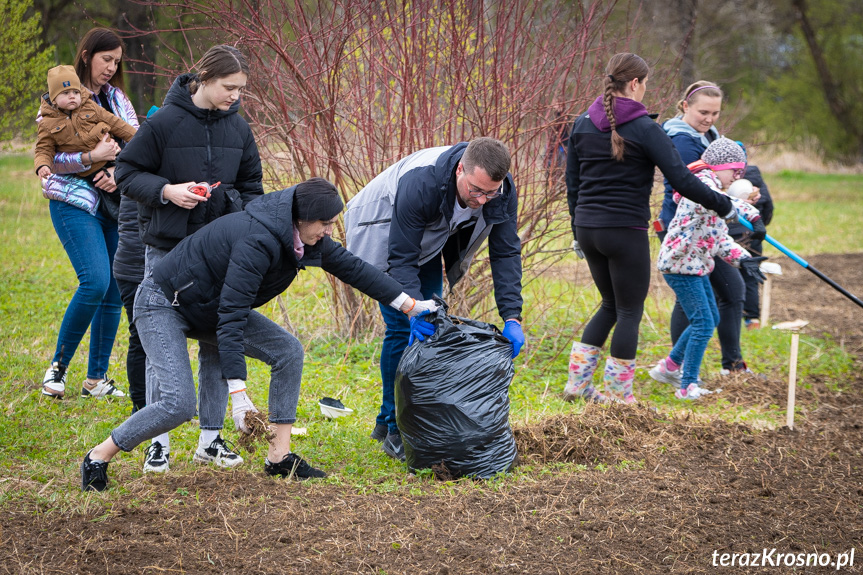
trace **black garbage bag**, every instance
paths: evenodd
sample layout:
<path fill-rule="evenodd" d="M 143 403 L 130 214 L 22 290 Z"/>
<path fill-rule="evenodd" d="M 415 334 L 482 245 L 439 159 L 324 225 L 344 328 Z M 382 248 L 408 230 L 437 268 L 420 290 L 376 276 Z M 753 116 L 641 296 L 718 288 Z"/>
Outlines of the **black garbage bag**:
<path fill-rule="evenodd" d="M 398 366 L 395 382 L 396 419 L 403 441 L 407 465 L 413 471 L 443 464 L 453 477 L 469 476 L 487 478 L 513 467 L 517 456 L 515 441 L 509 423 L 509 387 L 514 374 L 511 343 L 491 324 L 447 315 L 443 306 L 425 319 L 436 325 L 436 332 L 421 342 L 416 342 L 406 350 Z"/>

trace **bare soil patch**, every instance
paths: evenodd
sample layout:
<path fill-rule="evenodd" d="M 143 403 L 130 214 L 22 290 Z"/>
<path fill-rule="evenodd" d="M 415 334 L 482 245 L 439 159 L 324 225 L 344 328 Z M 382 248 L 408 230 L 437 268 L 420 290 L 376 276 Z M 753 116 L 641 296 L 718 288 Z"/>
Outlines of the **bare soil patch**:
<path fill-rule="evenodd" d="M 49 499 L 31 500 L 0 511 L 0 573 L 441 573 L 712 573 L 717 572 L 790 573 L 787 567 L 718 568 L 712 565 L 713 553 L 753 553 L 776 548 L 778 553 L 840 553 L 855 549 L 855 566 L 841 572 L 863 573 L 863 377 L 857 376 L 842 395 L 819 389 L 801 398 L 810 408 L 796 430 L 755 431 L 744 426 L 682 415 L 672 417 L 646 407 L 590 406 L 582 416 L 555 417 L 515 431 L 520 452 L 525 464 L 561 464 L 561 470 L 524 476 L 519 481 L 487 482 L 460 481 L 449 487 L 416 478 L 393 493 L 366 493 L 336 485 L 269 480 L 262 473 L 197 471 L 191 474 L 134 480 L 104 495 L 94 495 L 86 513 L 54 510 Z M 803 318 L 812 322 L 810 333 L 827 333 L 856 354 L 863 344 L 862 311 L 805 270 L 786 260 L 784 276 L 774 284 L 774 320 Z M 817 256 L 812 263 L 855 293 L 863 288 L 863 255 Z M 756 386 L 743 380 L 726 384 L 728 394 L 738 386 Z M 834 572 L 836 567 L 808 568 L 800 572 Z"/>

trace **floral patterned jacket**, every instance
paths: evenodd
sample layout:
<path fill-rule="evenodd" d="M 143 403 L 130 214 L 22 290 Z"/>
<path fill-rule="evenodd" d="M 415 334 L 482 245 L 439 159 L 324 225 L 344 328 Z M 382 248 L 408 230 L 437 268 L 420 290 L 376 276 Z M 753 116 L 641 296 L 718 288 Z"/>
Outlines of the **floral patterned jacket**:
<path fill-rule="evenodd" d="M 92 215 L 97 214 L 100 197 L 96 190 L 87 180 L 74 175 L 91 167 L 83 162 L 83 154 L 79 152 L 61 152 L 54 155 L 53 174 L 47 178 L 42 180 L 43 196 L 48 199 L 62 201 L 86 211 Z M 139 124 L 135 111 L 129 99 L 122 90 L 105 83 L 101 90 L 106 93 L 110 105 L 115 115 L 137 129 Z M 37 118 L 37 123 L 42 120 L 41 112 Z M 93 99 L 98 101 L 94 94 Z"/>
<path fill-rule="evenodd" d="M 670 223 L 660 250 L 657 267 L 663 274 L 672 274 L 704 276 L 712 272 L 714 265 L 713 257 L 719 257 L 730 264 L 739 267 L 740 260 L 752 256 L 728 235 L 728 228 L 721 216 L 675 193 L 674 198 L 678 205 L 676 214 Z M 694 174 L 703 182 L 717 192 L 722 193 L 721 184 L 711 169 L 702 169 Z M 730 198 L 738 213 L 750 220 L 760 216 L 756 208 L 736 198 Z M 696 169 L 694 163 L 691 168 Z"/>

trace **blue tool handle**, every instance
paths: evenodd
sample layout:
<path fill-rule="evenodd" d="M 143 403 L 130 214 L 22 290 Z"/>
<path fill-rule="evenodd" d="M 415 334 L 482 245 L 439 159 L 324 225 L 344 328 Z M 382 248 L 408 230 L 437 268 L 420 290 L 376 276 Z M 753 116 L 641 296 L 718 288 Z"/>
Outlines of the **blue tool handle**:
<path fill-rule="evenodd" d="M 800 265 L 805 268 L 810 268 L 809 264 L 802 258 L 797 255 L 789 249 L 769 235 L 765 235 L 765 240 L 785 255 Z M 742 215 L 738 214 L 738 222 L 749 230 L 753 230 L 751 223 L 747 220 Z"/>
<path fill-rule="evenodd" d="M 861 300 L 816 268 L 795 254 L 790 250 L 768 235 L 766 235 L 765 240 L 794 261 L 815 275 L 860 307 L 863 308 L 863 300 Z M 753 229 L 751 223 L 738 213 L 738 222 L 749 230 Z"/>

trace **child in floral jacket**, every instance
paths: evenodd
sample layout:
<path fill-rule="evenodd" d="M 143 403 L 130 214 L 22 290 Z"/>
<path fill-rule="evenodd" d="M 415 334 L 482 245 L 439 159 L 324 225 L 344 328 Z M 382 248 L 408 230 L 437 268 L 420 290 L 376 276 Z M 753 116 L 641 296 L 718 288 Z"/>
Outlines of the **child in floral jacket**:
<path fill-rule="evenodd" d="M 674 394 L 679 399 L 692 400 L 712 392 L 700 386 L 700 367 L 708 343 L 719 320 L 719 314 L 708 276 L 714 268 L 714 257 L 718 257 L 763 282 L 759 266 L 764 257 L 753 257 L 729 236 L 727 224 L 719 215 L 675 193 L 675 200 L 678 204 L 677 212 L 669 226 L 659 254 L 658 267 L 667 283 L 674 291 L 690 323 L 666 358 L 656 368 L 673 372 L 683 366 L 680 387 Z M 726 138 L 718 138 L 706 149 L 701 160 L 689 165 L 690 170 L 709 187 L 721 193 L 734 181 L 742 176 L 745 166 L 745 154 L 738 144 Z M 752 223 L 756 234 L 763 236 L 764 226 L 757 209 L 739 199 L 731 198 L 738 213 Z"/>

